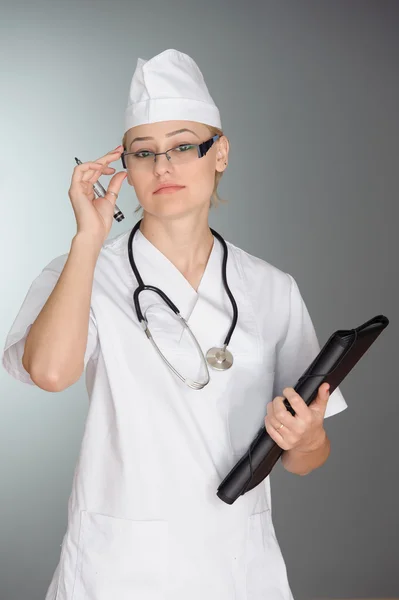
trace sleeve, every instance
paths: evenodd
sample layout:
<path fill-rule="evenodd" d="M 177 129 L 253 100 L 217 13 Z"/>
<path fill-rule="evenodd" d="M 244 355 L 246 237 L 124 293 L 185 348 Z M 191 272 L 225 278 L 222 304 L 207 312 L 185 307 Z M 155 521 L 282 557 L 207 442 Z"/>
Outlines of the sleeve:
<path fill-rule="evenodd" d="M 290 280 L 290 295 L 288 323 L 285 336 L 277 346 L 275 379 L 273 397 L 282 396 L 282 390 L 286 387 L 294 387 L 299 378 L 317 355 L 321 349 L 318 340 L 312 321 L 295 279 L 290 274 L 286 273 Z M 325 416 L 327 418 L 340 412 L 347 408 L 347 404 L 338 386 L 331 394 L 328 401 Z"/>
<path fill-rule="evenodd" d="M 50 262 L 36 278 L 31 285 L 7 336 L 2 356 L 2 363 L 7 372 L 16 379 L 24 383 L 35 385 L 30 376 L 23 366 L 22 359 L 26 338 L 33 324 L 54 288 L 65 265 L 68 254 L 58 257 Z M 96 321 L 91 307 L 90 310 L 88 340 L 84 358 L 84 365 L 85 369 L 89 360 L 96 357 L 98 346 L 98 337 Z"/>

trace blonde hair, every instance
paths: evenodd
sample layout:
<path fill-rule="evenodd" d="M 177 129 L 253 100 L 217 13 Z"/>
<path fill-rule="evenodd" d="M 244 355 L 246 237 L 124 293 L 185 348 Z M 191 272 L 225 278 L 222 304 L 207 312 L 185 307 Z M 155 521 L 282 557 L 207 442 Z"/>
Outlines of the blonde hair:
<path fill-rule="evenodd" d="M 220 172 L 216 170 L 215 171 L 214 188 L 210 200 L 210 208 L 215 207 L 215 208 L 221 203 L 227 203 L 227 200 L 221 198 L 218 193 L 218 186 L 223 175 L 224 171 Z M 222 130 L 216 127 L 201 123 L 209 130 L 212 137 L 217 134 L 221 137 L 224 135 Z M 126 145 L 127 132 L 125 132 L 122 140 L 122 144 L 125 152 L 127 150 Z M 138 212 L 142 207 L 139 203 L 134 212 Z"/>

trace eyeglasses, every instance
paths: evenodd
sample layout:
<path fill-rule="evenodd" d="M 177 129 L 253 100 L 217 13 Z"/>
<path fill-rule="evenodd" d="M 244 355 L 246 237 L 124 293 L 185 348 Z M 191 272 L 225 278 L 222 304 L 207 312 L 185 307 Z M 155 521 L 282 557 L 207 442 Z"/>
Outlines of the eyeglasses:
<path fill-rule="evenodd" d="M 165 154 L 168 160 L 174 165 L 186 164 L 194 161 L 204 156 L 220 136 L 217 133 L 215 136 L 199 144 L 181 144 L 164 152 L 157 153 L 146 150 L 142 150 L 138 152 L 122 152 L 121 157 L 122 163 L 124 168 L 131 171 L 140 171 L 150 169 L 156 161 L 156 157 L 160 155 Z"/>

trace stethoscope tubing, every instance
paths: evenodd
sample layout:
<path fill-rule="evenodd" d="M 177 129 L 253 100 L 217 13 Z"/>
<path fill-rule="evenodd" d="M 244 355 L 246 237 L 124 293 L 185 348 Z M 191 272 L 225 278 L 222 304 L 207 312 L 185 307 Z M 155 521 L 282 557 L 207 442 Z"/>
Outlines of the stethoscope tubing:
<path fill-rule="evenodd" d="M 135 262 L 133 252 L 133 238 L 140 226 L 142 218 L 133 228 L 129 236 L 128 245 L 128 253 L 130 264 L 138 284 L 134 292 L 133 297 L 136 314 L 141 326 L 158 353 L 177 376 L 191 387 L 195 389 L 200 389 L 209 382 L 209 372 L 206 360 L 199 344 L 188 324 L 181 314 L 178 308 L 162 290 L 157 287 L 150 285 L 145 285 Z M 195 343 L 206 369 L 207 375 L 207 381 L 202 384 L 182 376 L 165 357 L 159 349 L 152 337 L 148 327 L 148 323 L 141 310 L 139 299 L 140 293 L 146 290 L 152 291 L 159 295 L 169 307 L 180 319 Z M 211 232 L 219 241 L 222 245 L 223 249 L 222 274 L 223 285 L 232 305 L 233 311 L 233 315 L 232 322 L 224 342 L 224 350 L 225 350 L 235 329 L 238 317 L 238 311 L 236 302 L 227 282 L 227 264 L 228 250 L 227 245 L 223 237 L 210 227 Z"/>

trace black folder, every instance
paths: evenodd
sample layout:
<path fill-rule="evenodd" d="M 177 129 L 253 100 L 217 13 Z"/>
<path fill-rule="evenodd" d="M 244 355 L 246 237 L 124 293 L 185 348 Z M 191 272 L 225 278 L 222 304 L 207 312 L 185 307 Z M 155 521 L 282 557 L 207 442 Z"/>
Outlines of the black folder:
<path fill-rule="evenodd" d="M 338 330 L 333 333 L 315 358 L 299 379 L 294 388 L 308 406 L 317 396 L 319 387 L 326 381 L 330 384 L 330 395 L 353 368 L 389 323 L 389 319 L 382 315 L 378 315 L 356 328 L 349 330 Z M 255 487 L 267 477 L 284 451 L 268 434 L 263 424 L 250 445 L 248 450 L 230 471 L 218 487 L 217 495 L 220 499 L 228 504 L 233 504 L 237 498 Z M 294 417 L 296 414 L 286 398 L 284 404 Z"/>

